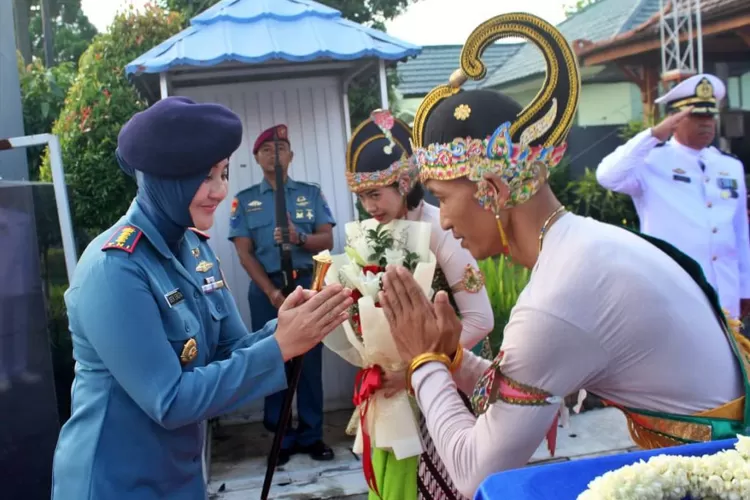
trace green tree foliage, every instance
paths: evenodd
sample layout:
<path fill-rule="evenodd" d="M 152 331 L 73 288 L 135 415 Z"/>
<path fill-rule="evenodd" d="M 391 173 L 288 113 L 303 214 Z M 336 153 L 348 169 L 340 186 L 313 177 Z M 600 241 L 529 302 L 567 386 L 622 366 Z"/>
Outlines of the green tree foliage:
<path fill-rule="evenodd" d="M 49 0 L 54 37 L 53 45 L 56 63 L 65 62 L 77 63 L 79 59 L 97 33 L 96 29 L 90 22 L 81 9 L 81 0 Z M 23 10 L 16 14 L 17 43 L 27 65 L 32 62 L 28 57 L 34 56 L 44 60 L 44 43 L 40 0 L 14 0 L 14 8 Z"/>
<path fill-rule="evenodd" d="M 68 62 L 60 64 L 52 68 L 46 68 L 40 58 L 34 58 L 31 64 L 24 65 L 19 53 L 19 73 L 22 98 L 24 127 L 25 133 L 29 135 L 49 133 L 61 111 L 68 91 L 72 84 L 76 74 L 73 64 Z M 30 177 L 34 181 L 39 180 L 39 170 L 41 163 L 42 148 L 27 148 L 27 155 L 29 163 Z"/>
<path fill-rule="evenodd" d="M 566 18 L 576 14 L 589 6 L 595 4 L 601 0 L 574 0 L 567 3 L 564 7 Z"/>
<path fill-rule="evenodd" d="M 178 12 L 182 15 L 185 23 L 189 23 L 189 20 L 193 17 L 219 2 L 221 0 L 159 0 L 158 4 L 169 11 Z"/>
<path fill-rule="evenodd" d="M 100 231 L 112 224 L 127 208 L 135 192 L 135 184 L 119 170 L 114 155 L 118 134 L 122 126 L 133 114 L 146 108 L 147 104 L 125 77 L 124 66 L 146 51 L 179 31 L 183 20 L 179 13 L 168 13 L 158 7 L 150 6 L 140 12 L 132 10 L 118 14 L 107 33 L 97 37 L 82 56 L 77 76 L 67 96 L 63 110 L 52 130 L 60 139 L 74 221 L 77 228 L 92 233 Z M 41 173 L 42 180 L 50 180 L 49 159 L 45 158 Z"/>
<path fill-rule="evenodd" d="M 551 173 L 549 182 L 552 189 L 561 203 L 565 205 L 567 209 L 579 215 L 593 218 L 614 225 L 638 229 L 639 223 L 631 198 L 626 195 L 605 189 L 597 181 L 595 171 L 588 168 L 584 170 L 583 175 L 572 177 L 570 171 L 570 164 L 566 159 Z"/>
<path fill-rule="evenodd" d="M 410 5 L 420 0 L 318 0 L 323 4 L 341 11 L 343 17 L 359 24 L 385 31 L 385 22 L 398 16 Z M 355 126 L 366 119 L 372 110 L 380 108 L 380 99 L 378 75 L 371 72 L 353 80 L 349 90 L 350 114 L 352 124 Z M 170 10 L 181 12 L 187 20 L 218 2 L 220 0 L 161 0 L 160 5 Z M 387 77 L 390 107 L 394 111 L 394 105 L 397 101 L 395 91 L 398 81 L 395 71 L 389 71 Z"/>

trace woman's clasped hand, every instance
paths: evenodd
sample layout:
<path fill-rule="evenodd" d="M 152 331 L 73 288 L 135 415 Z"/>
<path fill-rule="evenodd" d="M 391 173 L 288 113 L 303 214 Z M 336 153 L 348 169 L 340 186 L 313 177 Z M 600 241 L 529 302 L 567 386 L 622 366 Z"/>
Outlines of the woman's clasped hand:
<path fill-rule="evenodd" d="M 348 309 L 353 303 L 350 290 L 338 284 L 332 284 L 324 288 L 320 293 L 298 287 L 287 297 L 279 309 L 277 330 L 275 336 L 284 360 L 285 361 L 303 354 L 317 345 L 332 331 L 348 319 Z"/>

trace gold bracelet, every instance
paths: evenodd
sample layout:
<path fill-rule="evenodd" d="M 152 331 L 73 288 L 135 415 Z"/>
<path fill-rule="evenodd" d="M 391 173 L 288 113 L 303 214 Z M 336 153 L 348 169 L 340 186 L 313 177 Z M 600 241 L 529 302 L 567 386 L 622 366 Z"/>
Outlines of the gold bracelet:
<path fill-rule="evenodd" d="M 451 359 L 446 355 L 442 353 L 423 353 L 423 354 L 416 356 L 411 362 L 406 372 L 406 384 L 408 395 L 414 395 L 414 393 L 411 381 L 413 373 L 420 367 L 425 364 L 434 361 L 442 363 L 448 368 L 451 366 Z"/>
<path fill-rule="evenodd" d="M 457 350 L 450 364 L 449 369 L 453 373 L 460 369 L 464 356 L 464 352 L 463 348 L 459 342 Z"/>

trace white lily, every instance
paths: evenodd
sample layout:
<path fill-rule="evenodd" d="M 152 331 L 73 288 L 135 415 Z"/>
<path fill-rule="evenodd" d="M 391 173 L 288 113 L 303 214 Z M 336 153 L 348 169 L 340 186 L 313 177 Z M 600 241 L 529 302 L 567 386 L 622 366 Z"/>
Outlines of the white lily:
<path fill-rule="evenodd" d="M 364 292 L 362 284 L 362 275 L 360 267 L 354 263 L 350 262 L 351 263 L 341 266 L 340 271 L 343 275 L 347 283 L 356 288 L 364 295 Z"/>
<path fill-rule="evenodd" d="M 349 246 L 352 247 L 364 262 L 364 265 L 374 264 L 374 262 L 371 262 L 369 257 L 373 253 L 365 237 L 360 237 L 350 242 Z"/>
<path fill-rule="evenodd" d="M 382 272 L 375 274 L 369 271 L 365 273 L 361 273 L 360 276 L 361 289 L 360 290 L 363 295 L 371 298 L 377 302 L 377 296 L 380 291 L 380 280 L 383 274 Z"/>
<path fill-rule="evenodd" d="M 403 249 L 385 249 L 385 256 L 387 264 L 392 265 L 403 266 L 406 255 Z"/>

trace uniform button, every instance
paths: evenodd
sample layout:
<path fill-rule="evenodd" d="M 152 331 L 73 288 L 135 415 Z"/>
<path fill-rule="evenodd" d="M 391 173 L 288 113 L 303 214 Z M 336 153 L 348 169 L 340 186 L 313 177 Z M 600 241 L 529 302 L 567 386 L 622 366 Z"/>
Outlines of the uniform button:
<path fill-rule="evenodd" d="M 217 305 L 217 310 L 218 312 L 222 312 L 223 309 L 221 305 Z"/>
<path fill-rule="evenodd" d="M 714 261 L 715 261 L 719 258 L 717 256 L 713 256 L 712 259 Z"/>
<path fill-rule="evenodd" d="M 704 182 L 707 183 L 708 183 L 710 179 L 709 177 L 705 177 Z"/>
<path fill-rule="evenodd" d="M 194 290 L 194 298 L 196 298 L 197 299 L 200 295 L 198 291 L 196 290 Z"/>
<path fill-rule="evenodd" d="M 190 328 L 189 324 L 186 323 L 185 326 L 185 331 L 189 333 L 191 329 Z"/>
<path fill-rule="evenodd" d="M 718 229 L 714 227 L 712 230 L 712 231 L 714 234 L 718 232 Z"/>
<path fill-rule="evenodd" d="M 708 208 L 711 208 L 712 206 L 712 202 L 708 202 L 707 205 Z"/>

